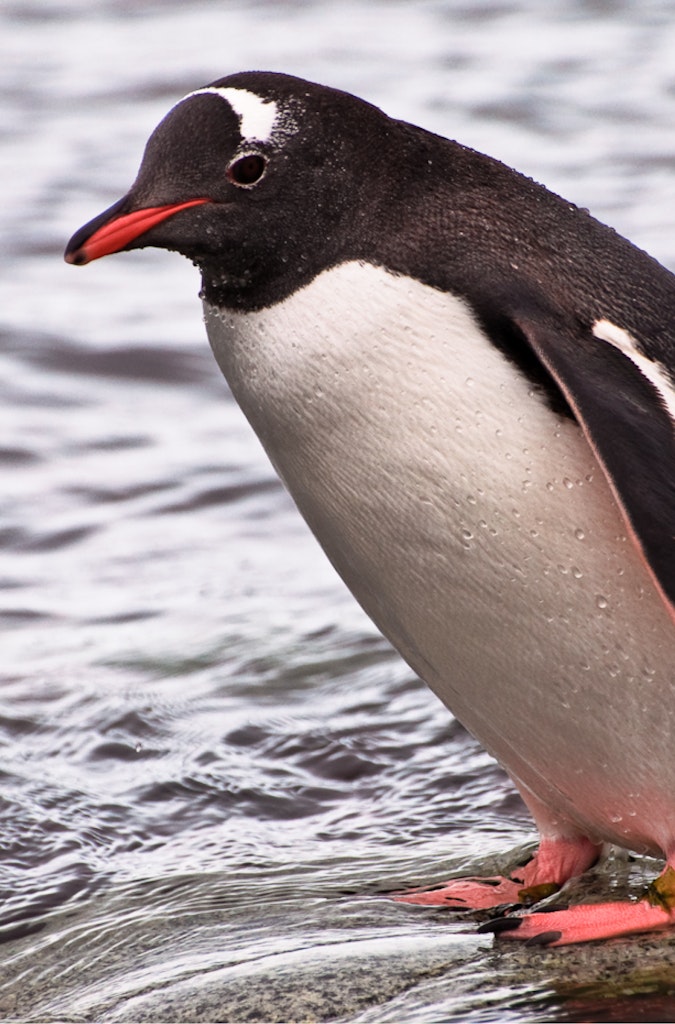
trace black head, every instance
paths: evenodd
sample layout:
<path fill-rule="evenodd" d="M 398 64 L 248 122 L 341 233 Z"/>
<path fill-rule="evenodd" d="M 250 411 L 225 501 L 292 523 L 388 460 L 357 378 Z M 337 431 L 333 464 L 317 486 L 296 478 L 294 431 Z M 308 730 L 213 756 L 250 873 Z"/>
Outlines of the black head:
<path fill-rule="evenodd" d="M 115 251 L 152 246 L 178 251 L 200 266 L 206 298 L 220 305 L 254 309 L 284 297 L 327 266 L 358 254 L 370 222 L 388 200 L 379 169 L 386 166 L 396 124 L 374 107 L 350 95 L 281 74 L 251 72 L 228 76 L 183 98 L 150 136 L 138 176 L 127 196 L 75 233 L 66 250 L 66 260 L 79 265 Z"/>

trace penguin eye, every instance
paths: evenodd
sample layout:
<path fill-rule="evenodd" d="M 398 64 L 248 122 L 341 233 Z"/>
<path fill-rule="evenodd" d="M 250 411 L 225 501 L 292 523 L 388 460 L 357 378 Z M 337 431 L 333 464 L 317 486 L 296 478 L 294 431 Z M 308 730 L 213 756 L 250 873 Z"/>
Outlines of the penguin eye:
<path fill-rule="evenodd" d="M 241 187 L 251 187 L 257 183 L 262 177 L 266 169 L 267 164 L 267 160 L 264 156 L 255 153 L 251 153 L 239 157 L 230 164 L 227 169 L 227 177 L 234 184 Z"/>

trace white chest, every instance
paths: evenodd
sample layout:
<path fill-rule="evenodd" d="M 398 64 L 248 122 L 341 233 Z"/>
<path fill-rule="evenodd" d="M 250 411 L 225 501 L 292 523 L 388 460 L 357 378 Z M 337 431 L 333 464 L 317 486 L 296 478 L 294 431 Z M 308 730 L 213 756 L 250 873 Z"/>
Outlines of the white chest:
<path fill-rule="evenodd" d="M 540 396 L 486 339 L 467 306 L 459 299 L 369 265 L 351 263 L 323 273 L 306 288 L 272 309 L 246 315 L 206 308 L 206 325 L 215 356 L 237 399 L 304 514 L 312 519 L 329 499 L 334 529 L 351 533 L 352 519 L 368 532 L 365 514 L 391 515 L 403 541 L 414 545 L 420 530 L 427 536 L 437 528 L 442 549 L 456 542 L 466 548 L 467 531 L 487 515 L 503 517 L 508 498 L 513 518 L 529 504 L 525 496 L 542 473 L 553 485 L 564 473 L 570 445 L 576 458 L 583 452 L 585 477 L 596 469 L 576 426 L 553 416 Z M 547 500 L 537 486 L 535 491 L 554 512 L 561 498 Z"/>
<path fill-rule="evenodd" d="M 571 757 L 580 717 L 605 714 L 609 690 L 630 702 L 632 681 L 670 673 L 673 652 L 668 618 L 631 543 L 601 472 L 576 423 L 554 416 L 541 396 L 484 336 L 467 306 L 457 298 L 368 265 L 351 263 L 323 273 L 304 289 L 272 309 L 247 315 L 206 309 L 207 330 L 215 356 L 235 396 L 314 533 L 350 589 L 385 634 L 455 713 L 524 784 L 536 792 L 542 765 L 558 743 L 558 757 Z M 526 718 L 516 722 L 515 706 L 542 706 L 536 730 Z"/>

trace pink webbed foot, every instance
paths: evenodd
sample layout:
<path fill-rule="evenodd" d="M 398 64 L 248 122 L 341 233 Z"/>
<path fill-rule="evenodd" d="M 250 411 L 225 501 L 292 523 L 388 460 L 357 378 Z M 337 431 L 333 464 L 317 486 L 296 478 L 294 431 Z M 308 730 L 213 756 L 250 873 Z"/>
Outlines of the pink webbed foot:
<path fill-rule="evenodd" d="M 491 909 L 504 904 L 520 904 L 519 894 L 523 884 L 502 876 L 480 878 L 469 877 L 452 880 L 437 888 L 391 895 L 393 901 L 415 905 L 436 906 L 468 910 Z"/>
<path fill-rule="evenodd" d="M 484 878 L 471 877 L 452 880 L 437 888 L 391 895 L 395 901 L 410 904 L 469 910 L 491 909 L 506 904 L 532 904 L 554 893 L 570 878 L 582 873 L 597 860 L 600 848 L 583 837 L 569 838 L 543 838 L 537 852 L 530 862 L 522 868 L 514 871 L 509 877 L 499 876 Z"/>
<path fill-rule="evenodd" d="M 675 869 L 668 865 L 663 873 L 650 885 L 645 895 L 635 903 L 617 902 L 573 906 L 564 910 L 503 917 L 486 922 L 477 929 L 482 932 L 493 932 L 503 938 L 525 941 L 530 945 L 557 946 L 609 938 L 641 932 L 661 930 L 675 925 Z"/>

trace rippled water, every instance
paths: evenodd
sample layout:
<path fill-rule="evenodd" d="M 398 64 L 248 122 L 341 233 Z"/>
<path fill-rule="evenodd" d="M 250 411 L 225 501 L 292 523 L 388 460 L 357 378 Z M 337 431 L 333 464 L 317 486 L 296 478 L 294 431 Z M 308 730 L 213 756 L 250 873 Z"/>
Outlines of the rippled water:
<path fill-rule="evenodd" d="M 530 822 L 507 780 L 380 639 L 332 573 L 277 482 L 217 373 L 202 331 L 195 270 L 176 257 L 151 251 L 120 256 L 78 271 L 61 263 L 62 247 L 73 230 L 127 190 L 150 129 L 183 93 L 233 70 L 257 67 L 288 71 L 357 92 L 389 111 L 501 157 L 608 221 L 675 268 L 675 14 L 671 2 L 445 2 L 249 3 L 118 0 L 7 0 L 0 9 L 0 171 L 4 201 L 0 208 L 0 422 L 1 506 L 0 886 L 1 1019 L 457 1021 L 670 1020 L 675 1014 L 671 937 L 631 939 L 596 947 L 540 952 L 497 948 L 457 915 L 397 906 L 376 898 L 380 890 L 484 868 L 533 838 Z M 653 873 L 654 865 L 617 860 L 596 873 L 597 886 L 623 891 Z"/>

